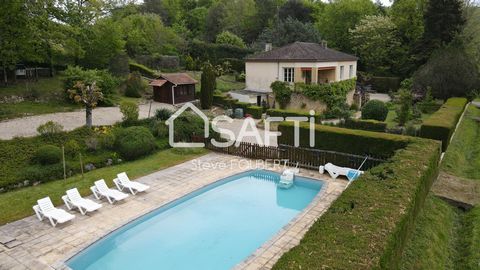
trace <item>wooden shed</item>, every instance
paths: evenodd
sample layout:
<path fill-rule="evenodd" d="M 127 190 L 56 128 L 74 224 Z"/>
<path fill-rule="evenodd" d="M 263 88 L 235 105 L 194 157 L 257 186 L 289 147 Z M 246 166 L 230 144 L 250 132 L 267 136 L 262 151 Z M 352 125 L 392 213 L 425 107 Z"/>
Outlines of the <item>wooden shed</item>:
<path fill-rule="evenodd" d="M 153 88 L 154 100 L 158 102 L 172 104 L 177 104 L 192 101 L 195 99 L 195 86 L 198 82 L 187 74 L 185 73 L 174 73 L 170 74 L 162 74 L 159 78 L 154 80 L 149 83 Z"/>

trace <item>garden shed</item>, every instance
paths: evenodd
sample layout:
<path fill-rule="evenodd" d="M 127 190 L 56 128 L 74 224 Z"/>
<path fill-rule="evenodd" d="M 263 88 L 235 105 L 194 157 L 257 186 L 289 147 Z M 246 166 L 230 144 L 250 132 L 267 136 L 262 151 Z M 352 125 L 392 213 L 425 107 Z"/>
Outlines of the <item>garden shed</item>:
<path fill-rule="evenodd" d="M 195 99 L 195 86 L 198 82 L 187 74 L 185 73 L 172 73 L 170 74 L 163 74 L 156 79 L 151 81 L 149 85 L 153 87 L 154 100 L 158 102 L 166 103 L 171 104 L 177 104 L 192 101 Z"/>

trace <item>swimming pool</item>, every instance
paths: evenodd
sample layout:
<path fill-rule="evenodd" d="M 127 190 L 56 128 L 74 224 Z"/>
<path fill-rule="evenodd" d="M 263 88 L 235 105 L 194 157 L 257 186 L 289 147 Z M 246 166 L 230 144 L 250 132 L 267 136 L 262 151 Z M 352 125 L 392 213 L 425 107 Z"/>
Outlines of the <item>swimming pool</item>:
<path fill-rule="evenodd" d="M 309 204 L 322 188 L 323 182 L 300 177 L 296 177 L 295 185 L 286 191 L 275 187 L 279 180 L 279 174 L 262 170 L 254 170 L 235 175 L 216 182 L 149 213 L 122 227 L 93 244 L 66 262 L 69 267 L 75 270 L 92 269 L 173 269 L 177 270 L 190 269 L 208 270 L 229 269 L 245 259 L 264 243 L 273 237 L 281 228 L 287 224 Z"/>

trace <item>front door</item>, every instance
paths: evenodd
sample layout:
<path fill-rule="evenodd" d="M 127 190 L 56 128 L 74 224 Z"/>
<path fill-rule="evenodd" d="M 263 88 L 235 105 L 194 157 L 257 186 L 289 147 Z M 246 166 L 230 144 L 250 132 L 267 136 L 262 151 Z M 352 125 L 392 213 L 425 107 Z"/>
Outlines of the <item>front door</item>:
<path fill-rule="evenodd" d="M 302 71 L 303 75 L 302 73 L 304 80 L 304 82 L 307 84 L 311 84 L 312 78 L 312 71 L 310 70 L 304 70 Z"/>
<path fill-rule="evenodd" d="M 257 106 L 261 106 L 261 96 L 259 96 L 261 95 L 257 96 Z"/>

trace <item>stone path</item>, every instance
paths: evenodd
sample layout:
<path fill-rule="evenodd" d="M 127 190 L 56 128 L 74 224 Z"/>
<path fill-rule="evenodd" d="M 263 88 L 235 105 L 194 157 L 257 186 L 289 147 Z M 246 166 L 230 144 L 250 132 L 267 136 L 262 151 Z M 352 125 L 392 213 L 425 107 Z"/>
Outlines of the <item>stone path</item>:
<path fill-rule="evenodd" d="M 81 111 L 46 114 L 8 120 L 0 122 L 0 139 L 8 140 L 14 137 L 29 137 L 38 135 L 36 130 L 38 126 L 47 122 L 52 121 L 60 123 L 64 128 L 64 130 L 71 130 L 85 125 L 85 110 L 79 110 Z M 101 107 L 93 109 L 93 125 L 110 125 L 122 120 L 122 115 L 118 107 Z M 173 105 L 155 102 L 154 102 L 153 101 L 150 114 L 153 115 L 157 109 L 164 108 L 174 109 Z M 147 118 L 150 108 L 150 103 L 139 105 L 139 118 Z"/>
<path fill-rule="evenodd" d="M 7 241 L 13 238 L 20 243 L 14 247 L 10 248 L 0 244 L 0 269 L 64 269 L 66 260 L 100 238 L 127 223 L 169 202 L 216 181 L 226 177 L 246 170 L 244 163 L 238 163 L 240 159 L 232 156 L 211 153 L 199 158 L 137 179 L 140 182 L 150 185 L 151 189 L 145 194 L 130 197 L 124 202 L 112 206 L 105 202 L 100 210 L 90 216 L 82 216 L 77 212 L 72 212 L 77 216 L 73 221 L 55 228 L 51 227 L 46 221 L 40 222 L 33 215 L 18 221 L 0 226 L 0 236 Z M 301 170 L 301 175 L 326 181 L 323 189 L 310 205 L 272 239 L 266 243 L 244 262 L 238 265 L 236 269 L 270 269 L 282 254 L 297 244 L 313 222 L 321 216 L 331 204 L 343 191 L 347 181 L 332 179 L 315 171 Z M 211 163 L 238 164 L 221 170 L 198 166 L 206 162 Z M 274 170 L 280 171 L 281 167 Z M 250 164 L 256 165 L 254 161 Z M 110 178 L 109 185 L 112 186 Z"/>
<path fill-rule="evenodd" d="M 391 100 L 390 96 L 388 94 L 378 93 L 371 93 L 370 95 L 369 93 L 370 100 L 378 100 L 384 102 L 390 102 Z"/>

